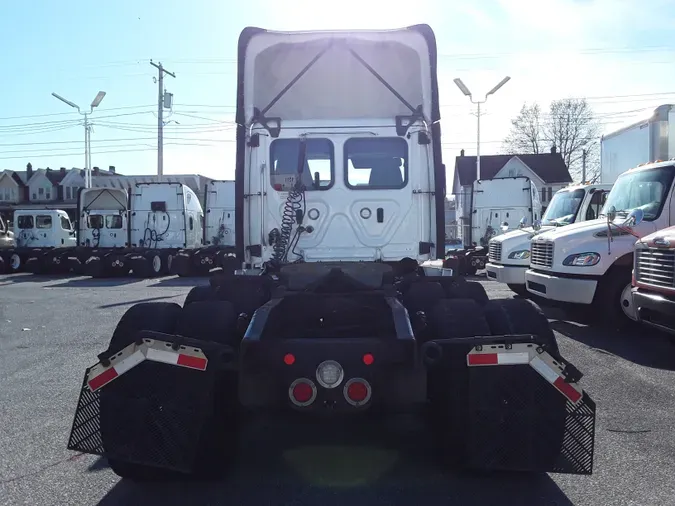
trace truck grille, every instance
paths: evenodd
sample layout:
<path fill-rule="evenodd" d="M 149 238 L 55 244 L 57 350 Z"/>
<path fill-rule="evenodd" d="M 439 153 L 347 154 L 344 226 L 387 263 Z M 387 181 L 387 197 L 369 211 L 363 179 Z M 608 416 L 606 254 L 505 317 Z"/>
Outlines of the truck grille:
<path fill-rule="evenodd" d="M 531 265 L 547 267 L 552 267 L 553 263 L 553 255 L 554 247 L 553 242 L 537 241 L 533 241 L 531 244 Z"/>
<path fill-rule="evenodd" d="M 488 254 L 489 261 L 494 262 L 500 262 L 502 253 L 502 246 L 501 242 L 494 241 L 490 241 L 489 245 Z"/>
<path fill-rule="evenodd" d="M 670 287 L 675 286 L 675 251 L 671 250 L 665 250 L 653 248 L 647 249 L 637 249 L 636 252 L 637 257 L 635 273 L 636 280 L 640 282 L 657 286 Z"/>

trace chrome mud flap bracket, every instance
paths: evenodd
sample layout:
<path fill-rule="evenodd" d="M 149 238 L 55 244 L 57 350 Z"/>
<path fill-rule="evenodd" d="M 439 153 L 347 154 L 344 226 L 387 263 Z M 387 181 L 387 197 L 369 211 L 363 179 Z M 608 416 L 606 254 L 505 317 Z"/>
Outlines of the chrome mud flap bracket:
<path fill-rule="evenodd" d="M 592 474 L 595 430 L 595 403 L 578 383 L 582 374 L 561 357 L 552 356 L 535 336 L 487 336 L 430 341 L 422 347 L 422 355 L 428 369 L 430 397 L 435 426 L 450 432 L 441 439 L 452 442 L 446 449 L 457 453 L 454 459 L 464 467 L 476 469 L 566 473 L 571 474 Z"/>

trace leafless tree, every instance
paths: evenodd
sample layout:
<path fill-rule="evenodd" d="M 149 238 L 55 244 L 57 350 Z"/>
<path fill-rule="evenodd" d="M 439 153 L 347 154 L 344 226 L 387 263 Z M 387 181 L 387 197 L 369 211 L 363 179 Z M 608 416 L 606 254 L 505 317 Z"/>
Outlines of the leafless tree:
<path fill-rule="evenodd" d="M 512 122 L 512 128 L 504 143 L 504 148 L 507 153 L 526 153 L 535 154 L 548 152 L 553 145 L 557 148 L 569 169 L 573 180 L 578 181 L 582 180 L 583 153 L 586 152 L 586 181 L 593 180 L 599 171 L 599 146 L 600 126 L 588 102 L 584 99 L 560 99 L 552 102 L 546 115 L 542 114 L 538 104 L 524 105 L 519 114 Z"/>

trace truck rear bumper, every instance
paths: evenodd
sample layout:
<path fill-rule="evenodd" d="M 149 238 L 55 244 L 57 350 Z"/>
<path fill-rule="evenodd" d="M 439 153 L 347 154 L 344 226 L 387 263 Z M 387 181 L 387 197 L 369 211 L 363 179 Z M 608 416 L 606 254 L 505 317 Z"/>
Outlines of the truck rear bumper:
<path fill-rule="evenodd" d="M 489 263 L 486 266 L 487 277 L 498 282 L 508 284 L 525 285 L 525 273 L 527 269 L 527 266 L 518 266 L 504 265 Z"/>
<path fill-rule="evenodd" d="M 638 321 L 659 329 L 669 333 L 675 335 L 675 301 L 655 292 L 646 291 L 640 288 L 632 288 L 633 303 L 637 311 Z"/>
<path fill-rule="evenodd" d="M 598 282 L 594 279 L 571 278 L 556 276 L 555 273 L 547 274 L 529 269 L 525 272 L 526 287 L 529 292 L 541 297 L 551 300 L 568 303 L 584 304 L 588 305 L 592 303 L 594 298 Z"/>

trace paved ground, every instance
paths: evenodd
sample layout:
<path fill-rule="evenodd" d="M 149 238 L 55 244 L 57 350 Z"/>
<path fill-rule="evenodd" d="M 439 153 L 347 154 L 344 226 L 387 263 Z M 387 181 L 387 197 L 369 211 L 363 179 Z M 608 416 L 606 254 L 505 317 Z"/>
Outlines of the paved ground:
<path fill-rule="evenodd" d="M 119 480 L 107 467 L 103 459 L 75 454 L 65 449 L 83 371 L 105 347 L 118 318 L 133 303 L 143 301 L 181 301 L 195 282 L 172 278 L 138 281 L 99 281 L 82 278 L 52 279 L 20 275 L 0 277 L 0 490 L 0 505 L 129 505 L 218 504 L 243 506 L 308 504 L 333 505 L 532 505 L 675 505 L 675 348 L 664 337 L 642 328 L 626 333 L 606 332 L 562 320 L 552 320 L 564 355 L 586 374 L 584 384 L 598 404 L 595 475 L 587 477 L 556 475 L 527 476 L 507 474 L 444 474 L 430 460 L 424 448 L 425 432 L 412 424 L 398 433 L 396 446 L 374 441 L 372 447 L 284 451 L 276 447 L 281 437 L 268 427 L 251 427 L 242 440 L 242 457 L 232 476 L 221 484 L 136 486 Z M 491 282 L 484 282 L 492 298 L 512 296 L 510 292 Z M 326 463 L 347 462 L 325 472 Z M 550 318 L 563 318 L 562 314 L 551 312 Z"/>

